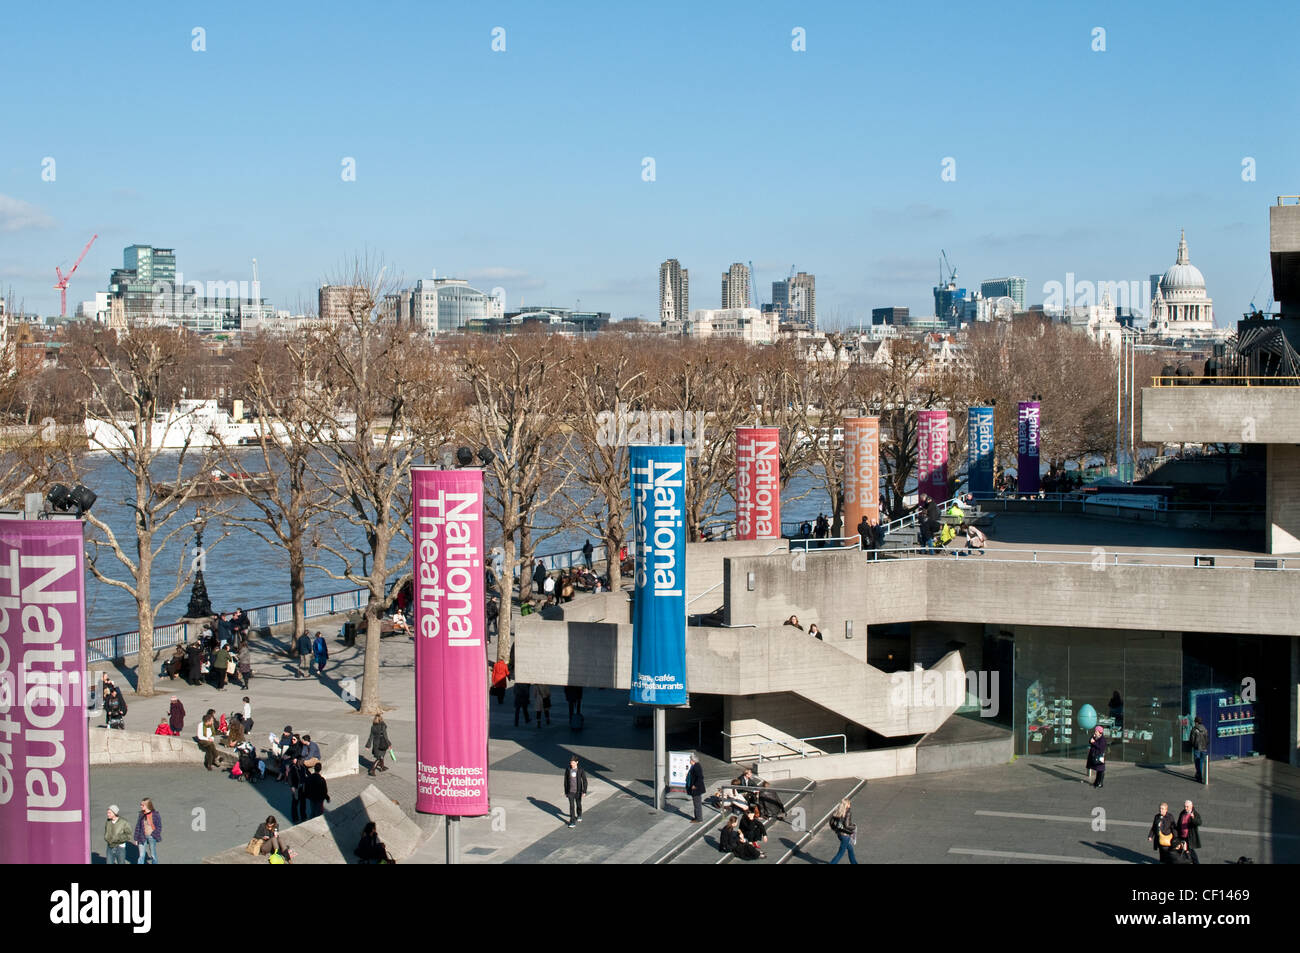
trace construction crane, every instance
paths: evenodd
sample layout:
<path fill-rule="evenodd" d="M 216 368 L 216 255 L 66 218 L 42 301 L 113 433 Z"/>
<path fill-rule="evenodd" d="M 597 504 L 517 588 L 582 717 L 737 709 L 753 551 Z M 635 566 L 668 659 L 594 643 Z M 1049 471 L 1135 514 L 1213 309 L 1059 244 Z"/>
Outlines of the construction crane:
<path fill-rule="evenodd" d="M 56 275 L 58 280 L 54 288 L 60 291 L 61 297 L 61 306 L 60 317 L 66 316 L 66 290 L 70 279 L 98 236 L 95 233 L 87 243 L 76 262 L 69 271 L 67 275 L 62 274 L 60 268 L 56 265 Z"/>
<path fill-rule="evenodd" d="M 946 257 L 946 252 L 941 248 L 940 287 L 944 287 L 950 284 L 955 288 L 957 276 L 957 272 Z M 948 277 L 945 282 L 944 275 L 944 265 L 947 265 L 948 271 Z"/>

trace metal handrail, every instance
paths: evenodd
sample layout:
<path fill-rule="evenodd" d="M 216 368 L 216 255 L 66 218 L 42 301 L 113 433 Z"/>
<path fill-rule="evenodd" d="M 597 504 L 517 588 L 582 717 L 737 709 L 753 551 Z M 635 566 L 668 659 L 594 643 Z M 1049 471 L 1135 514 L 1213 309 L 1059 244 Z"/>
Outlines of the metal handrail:
<path fill-rule="evenodd" d="M 687 602 L 688 607 L 696 601 L 721 586 L 725 584 L 725 579 L 702 592 Z"/>
<path fill-rule="evenodd" d="M 1175 386 L 1216 384 L 1241 387 L 1264 386 L 1300 386 L 1300 377 L 1255 375 L 1247 376 L 1216 376 L 1194 375 L 1181 376 L 1173 375 L 1157 375 L 1152 378 L 1154 388 Z"/>
<path fill-rule="evenodd" d="M 1267 554 L 1241 555 L 1215 552 L 1201 553 L 1175 553 L 1143 550 L 1109 551 L 1101 547 L 1091 550 L 1047 550 L 1014 548 L 950 549 L 935 547 L 903 547 L 879 551 L 882 559 L 960 558 L 977 553 L 985 560 L 1012 563 L 1030 562 L 1043 564 L 1080 565 L 1101 558 L 1104 565 L 1130 567 L 1300 572 L 1300 566 L 1286 567 L 1286 558 Z M 1140 557 L 1177 559 L 1182 562 L 1154 562 L 1132 561 Z M 1086 559 L 1064 559 L 1042 558 L 1042 556 L 1078 555 Z M 1234 561 L 1246 565 L 1221 565 L 1221 561 Z M 1021 558 L 998 558 L 999 555 L 1018 554 Z M 1277 564 L 1261 566 L 1260 562 Z"/>
<path fill-rule="evenodd" d="M 722 730 L 721 735 L 733 741 L 739 738 L 755 737 L 764 739 L 763 744 L 778 744 L 791 748 L 793 743 L 797 743 L 834 738 L 839 738 L 842 742 L 842 753 L 847 753 L 847 737 L 842 733 L 813 736 L 803 738 L 775 739 L 760 732 L 748 732 L 734 735 Z M 800 751 L 792 749 L 803 757 L 807 757 L 807 751 Z M 758 754 L 758 760 L 760 764 L 764 760 L 761 750 Z"/>

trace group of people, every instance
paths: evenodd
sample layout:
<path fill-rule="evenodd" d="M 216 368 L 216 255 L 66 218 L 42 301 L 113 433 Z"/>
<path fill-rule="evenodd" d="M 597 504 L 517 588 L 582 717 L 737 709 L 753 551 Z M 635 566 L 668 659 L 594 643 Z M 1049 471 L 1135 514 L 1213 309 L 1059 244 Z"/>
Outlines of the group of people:
<path fill-rule="evenodd" d="M 142 865 L 149 861 L 155 864 L 159 863 L 158 847 L 162 839 L 162 820 L 151 799 L 146 797 L 140 801 L 139 811 L 134 828 L 121 816 L 119 807 L 115 804 L 107 808 L 104 838 L 106 845 L 106 863 L 111 864 L 127 864 L 126 845 L 134 842 L 138 850 L 137 862 Z"/>
<path fill-rule="evenodd" d="M 1162 802 L 1154 819 L 1147 838 L 1159 854 L 1159 862 L 1166 864 L 1200 864 L 1196 852 L 1201 847 L 1199 829 L 1203 821 L 1192 800 L 1184 800 L 1183 810 L 1176 818 L 1170 814 L 1168 802 Z"/>
<path fill-rule="evenodd" d="M 172 680 L 183 676 L 189 685 L 199 685 L 206 681 L 219 690 L 224 690 L 229 679 L 246 691 L 253 673 L 248 643 L 250 625 L 247 615 L 241 609 L 234 613 L 223 613 L 207 625 L 203 635 L 188 646 L 178 644 L 162 666 L 162 675 Z"/>
<path fill-rule="evenodd" d="M 307 733 L 297 733 L 287 724 L 278 740 L 269 734 L 269 753 L 279 761 L 278 780 L 289 784 L 291 796 L 291 819 L 294 824 L 322 815 L 325 803 L 330 801 L 328 786 L 323 771 L 320 747 Z"/>
<path fill-rule="evenodd" d="M 596 574 L 590 566 L 574 567 L 561 570 L 557 573 L 548 573 L 542 560 L 538 559 L 532 575 L 532 590 L 535 597 L 541 597 L 543 607 L 571 601 L 578 591 L 591 592 L 604 592 L 607 586 L 605 578 Z"/>
<path fill-rule="evenodd" d="M 804 631 L 803 627 L 796 615 L 792 615 L 782 624 L 785 626 L 790 626 L 800 631 Z M 823 635 L 817 624 L 810 624 L 807 631 L 809 635 L 819 640 L 823 640 Z"/>
<path fill-rule="evenodd" d="M 295 677 L 309 677 L 313 674 L 320 675 L 324 673 L 329 660 L 328 646 L 321 632 L 317 631 L 313 636 L 305 632 L 296 639 L 294 646 L 298 661 L 295 671 Z"/>
<path fill-rule="evenodd" d="M 522 711 L 525 724 L 532 723 L 534 719 L 530 712 L 530 703 L 535 716 L 535 724 L 540 729 L 545 724 L 551 724 L 551 691 L 550 686 L 538 683 L 530 684 L 516 681 L 513 687 L 514 713 L 514 726 L 519 726 L 519 718 Z M 581 709 L 583 692 L 582 686 L 566 686 L 564 692 L 571 726 L 575 718 L 582 719 Z M 499 702 L 504 700 L 504 693 L 499 693 L 498 698 Z M 504 680 L 500 684 L 504 686 Z"/>

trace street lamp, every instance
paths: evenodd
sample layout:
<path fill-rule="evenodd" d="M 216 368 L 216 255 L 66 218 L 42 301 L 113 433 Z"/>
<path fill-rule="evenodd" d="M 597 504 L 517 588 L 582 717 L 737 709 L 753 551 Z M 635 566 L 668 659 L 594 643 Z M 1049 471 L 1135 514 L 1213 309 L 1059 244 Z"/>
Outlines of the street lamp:
<path fill-rule="evenodd" d="M 205 525 L 200 509 L 196 508 L 196 530 L 193 567 L 195 571 L 194 581 L 186 614 L 188 618 L 207 618 L 212 616 L 213 612 L 207 591 L 203 573 L 205 558 L 202 541 L 203 532 Z"/>

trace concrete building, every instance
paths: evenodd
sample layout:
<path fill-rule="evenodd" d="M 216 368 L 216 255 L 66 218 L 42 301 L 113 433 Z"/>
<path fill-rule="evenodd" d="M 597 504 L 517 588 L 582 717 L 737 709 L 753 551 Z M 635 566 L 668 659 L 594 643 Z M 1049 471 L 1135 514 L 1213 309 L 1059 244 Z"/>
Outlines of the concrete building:
<path fill-rule="evenodd" d="M 772 309 L 778 313 L 782 323 L 801 324 L 814 331 L 817 329 L 815 298 L 815 276 L 802 272 L 787 279 L 772 283 Z"/>
<path fill-rule="evenodd" d="M 411 322 L 433 336 L 444 333 L 454 333 L 489 321 L 493 310 L 493 296 L 471 287 L 466 280 L 432 276 L 418 281 L 409 293 Z"/>
<path fill-rule="evenodd" d="M 750 293 L 750 272 L 748 267 L 742 263 L 738 262 L 732 264 L 727 272 L 723 273 L 721 281 L 721 310 L 744 309 L 751 308 Z"/>
<path fill-rule="evenodd" d="M 324 285 L 318 289 L 318 314 L 322 322 L 331 324 L 355 319 L 368 315 L 372 303 L 367 289 L 361 286 Z"/>
<path fill-rule="evenodd" d="M 659 318 L 660 324 L 685 321 L 689 313 L 689 271 L 682 267 L 677 259 L 669 259 L 661 264 L 659 276 L 660 303 Z"/>
<path fill-rule="evenodd" d="M 729 338 L 741 340 L 748 344 L 770 344 L 776 341 L 779 331 L 779 324 L 774 312 L 763 312 L 755 308 L 701 309 L 692 312 L 689 321 L 684 323 L 683 333 L 688 336 L 702 338 Z"/>

